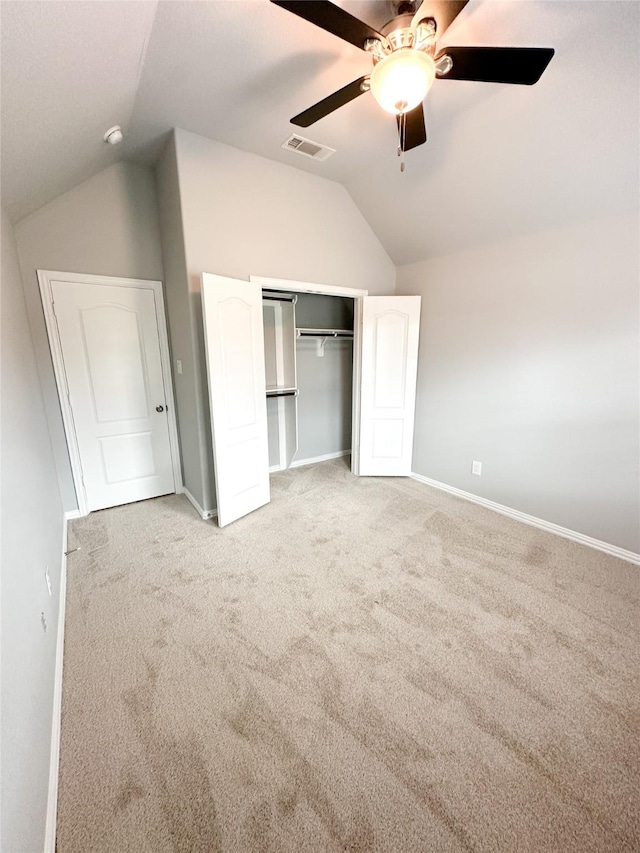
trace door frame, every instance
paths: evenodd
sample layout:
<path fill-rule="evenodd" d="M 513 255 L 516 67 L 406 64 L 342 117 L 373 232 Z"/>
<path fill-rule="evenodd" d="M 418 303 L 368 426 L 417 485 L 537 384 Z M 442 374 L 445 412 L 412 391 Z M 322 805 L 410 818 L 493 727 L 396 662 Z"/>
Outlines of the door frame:
<path fill-rule="evenodd" d="M 52 287 L 53 280 L 79 284 L 102 285 L 151 290 L 154 295 L 164 391 L 167 404 L 169 443 L 171 455 L 175 492 L 180 494 L 183 489 L 177 426 L 163 288 L 162 281 L 132 279 L 128 278 L 64 272 L 38 269 L 37 275 L 47 334 L 69 456 L 80 517 L 89 514 L 79 449 L 71 405 L 60 336 L 55 311 Z"/>
<path fill-rule="evenodd" d="M 354 299 L 354 328 L 353 351 L 352 391 L 352 425 L 351 472 L 359 476 L 360 416 L 361 384 L 362 311 L 362 299 L 370 294 L 368 290 L 274 278 L 249 275 L 249 281 L 257 284 L 263 289 L 271 289 L 283 292 L 306 293 L 346 297 Z"/>

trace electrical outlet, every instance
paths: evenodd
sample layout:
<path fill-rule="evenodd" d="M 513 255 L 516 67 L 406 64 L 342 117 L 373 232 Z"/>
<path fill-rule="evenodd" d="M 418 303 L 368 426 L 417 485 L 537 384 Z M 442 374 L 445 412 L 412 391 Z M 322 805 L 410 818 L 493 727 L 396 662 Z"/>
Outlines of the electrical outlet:
<path fill-rule="evenodd" d="M 52 585 L 50 576 L 48 568 L 48 566 L 45 566 L 45 579 L 49 595 L 50 596 L 52 596 Z"/>
<path fill-rule="evenodd" d="M 482 463 L 479 461 L 475 461 L 475 459 L 472 463 L 472 474 L 474 475 L 481 476 L 482 468 Z"/>

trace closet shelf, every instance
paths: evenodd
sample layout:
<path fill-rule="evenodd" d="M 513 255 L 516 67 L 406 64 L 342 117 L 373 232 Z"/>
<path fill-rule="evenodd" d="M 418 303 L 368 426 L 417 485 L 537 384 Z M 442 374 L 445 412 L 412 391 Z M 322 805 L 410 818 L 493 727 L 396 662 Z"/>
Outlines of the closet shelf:
<path fill-rule="evenodd" d="M 335 329 L 324 329 L 296 328 L 296 337 L 315 338 L 326 338 L 353 339 L 353 330 Z"/>
<path fill-rule="evenodd" d="M 325 346 L 328 341 L 335 341 L 340 340 L 353 341 L 354 335 L 352 330 L 336 329 L 323 329 L 301 328 L 296 328 L 296 339 L 316 339 L 316 348 L 318 357 L 324 357 Z"/>

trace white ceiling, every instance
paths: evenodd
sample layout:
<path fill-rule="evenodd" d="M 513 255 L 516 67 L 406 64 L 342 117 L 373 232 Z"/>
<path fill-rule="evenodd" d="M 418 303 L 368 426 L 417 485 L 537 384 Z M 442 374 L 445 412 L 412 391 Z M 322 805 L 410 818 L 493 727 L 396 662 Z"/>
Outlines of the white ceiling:
<path fill-rule="evenodd" d="M 122 152 L 102 142 L 104 132 L 116 123 L 130 127 L 144 53 L 156 11 L 156 2 L 82 2 L 47 0 L 3 0 L 0 4 L 1 42 L 2 205 L 13 220 L 19 219 L 121 158 Z"/>
<path fill-rule="evenodd" d="M 446 33 L 441 44 L 553 46 L 557 55 L 534 88 L 437 80 L 426 102 L 429 143 L 407 154 L 406 172 L 399 174 L 394 120 L 379 109 L 370 95 L 364 95 L 301 133 L 338 151 L 324 163 L 313 162 L 279 147 L 294 129 L 289 118 L 369 70 L 368 55 L 264 0 L 234 0 L 135 2 L 2 0 L 2 203 L 15 222 L 119 158 L 151 163 L 174 125 L 345 184 L 395 262 L 405 263 L 586 217 L 638 209 L 639 79 L 640 3 L 569 0 L 472 0 Z M 344 0 L 339 4 L 377 28 L 391 16 L 388 0 Z M 116 122 L 123 126 L 126 142 L 114 149 L 102 143 L 102 133 Z"/>

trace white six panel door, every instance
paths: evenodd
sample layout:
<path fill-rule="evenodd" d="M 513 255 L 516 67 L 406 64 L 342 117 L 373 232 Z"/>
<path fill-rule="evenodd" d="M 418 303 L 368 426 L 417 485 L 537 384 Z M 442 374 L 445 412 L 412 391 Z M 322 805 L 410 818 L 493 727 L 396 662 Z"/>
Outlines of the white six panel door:
<path fill-rule="evenodd" d="M 262 291 L 258 284 L 210 274 L 202 273 L 202 296 L 213 441 L 218 520 L 221 527 L 268 503 L 270 499 Z"/>
<path fill-rule="evenodd" d="M 358 471 L 359 475 L 388 476 L 407 476 L 411 473 L 421 296 L 391 296 L 387 297 L 364 297 L 362 301 L 362 342 L 359 459 Z"/>
<path fill-rule="evenodd" d="M 62 353 L 89 511 L 172 493 L 175 489 L 155 299 L 154 289 L 53 280 L 51 285 Z"/>

